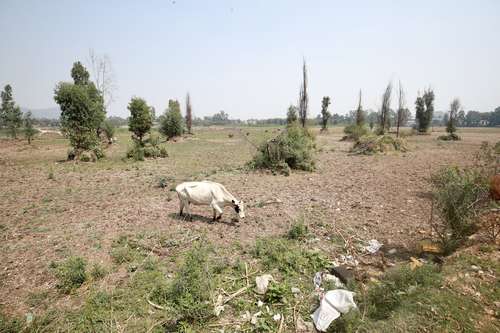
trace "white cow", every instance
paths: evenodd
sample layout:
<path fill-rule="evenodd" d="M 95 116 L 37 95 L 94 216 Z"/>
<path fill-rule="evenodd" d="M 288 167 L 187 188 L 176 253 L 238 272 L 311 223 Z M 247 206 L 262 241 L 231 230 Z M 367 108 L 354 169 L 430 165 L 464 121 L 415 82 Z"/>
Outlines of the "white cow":
<path fill-rule="evenodd" d="M 197 205 L 209 205 L 213 210 L 213 221 L 221 219 L 224 206 L 232 206 L 240 219 L 245 217 L 243 201 L 239 201 L 230 193 L 226 189 L 222 184 L 209 181 L 203 181 L 201 182 L 185 182 L 177 186 L 176 191 L 178 195 L 180 203 L 180 215 L 183 216 L 183 209 L 186 208 L 187 215 L 191 218 L 190 203 Z"/>

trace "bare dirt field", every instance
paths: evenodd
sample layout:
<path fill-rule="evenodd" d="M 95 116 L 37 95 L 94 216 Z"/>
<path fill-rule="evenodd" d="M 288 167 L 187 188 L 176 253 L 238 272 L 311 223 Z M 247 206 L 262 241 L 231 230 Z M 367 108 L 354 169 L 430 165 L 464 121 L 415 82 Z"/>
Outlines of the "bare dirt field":
<path fill-rule="evenodd" d="M 113 249 L 120 236 L 131 235 L 146 244 L 152 255 L 165 262 L 165 272 L 174 274 L 178 255 L 186 251 L 193 240 L 202 237 L 217 247 L 219 256 L 230 262 L 249 257 L 247 250 L 261 237 L 284 235 L 296 220 L 304 221 L 313 236 L 310 247 L 322 250 L 326 257 L 334 259 L 341 249 L 333 241 L 336 230 L 361 240 L 377 239 L 388 248 L 398 249 L 398 253 L 411 253 L 414 243 L 431 236 L 428 224 L 430 208 L 428 179 L 433 172 L 446 165 L 468 165 L 474 162 L 474 155 L 484 140 L 494 143 L 500 140 L 500 129 L 460 129 L 461 142 L 439 142 L 435 139 L 443 130 L 438 129 L 430 135 L 407 137 L 409 151 L 366 156 L 349 155 L 352 143 L 340 141 L 342 130 L 334 127 L 326 134 L 317 135 L 317 170 L 313 172 L 294 172 L 288 177 L 244 168 L 256 150 L 251 143 L 257 144 L 277 134 L 277 128 L 198 128 L 193 136 L 167 144 L 169 158 L 136 162 L 123 159 L 129 140 L 128 132 L 118 132 L 118 143 L 108 149 L 106 159 L 95 163 L 76 163 L 64 161 L 68 147 L 67 141 L 55 135 L 48 135 L 29 146 L 23 141 L 0 140 L 0 147 L 0 302 L 0 311 L 9 316 L 25 317 L 27 313 L 42 314 L 48 309 L 78 309 L 95 287 L 108 291 L 125 284 L 131 277 L 130 269 L 113 261 Z M 211 210 L 207 207 L 194 207 L 194 220 L 189 222 L 178 216 L 178 200 L 172 189 L 181 181 L 204 179 L 220 182 L 239 199 L 246 203 L 246 219 L 232 223 L 229 207 L 220 222 L 211 223 Z M 81 256 L 91 263 L 98 263 L 108 270 L 106 277 L 92 286 L 89 282 L 67 296 L 56 291 L 57 280 L 50 265 L 70 256 Z M 113 331 L 136 331 L 124 321 L 117 319 Z M 407 261 L 408 257 L 402 256 L 392 260 Z M 232 309 L 234 316 L 241 317 L 237 309 Z"/>

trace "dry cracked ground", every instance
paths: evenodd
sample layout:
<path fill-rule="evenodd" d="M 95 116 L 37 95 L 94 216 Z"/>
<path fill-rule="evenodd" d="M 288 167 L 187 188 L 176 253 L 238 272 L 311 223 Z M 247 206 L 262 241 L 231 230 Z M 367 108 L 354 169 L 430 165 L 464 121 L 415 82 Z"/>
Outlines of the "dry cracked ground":
<path fill-rule="evenodd" d="M 165 159 L 136 162 L 123 160 L 128 142 L 128 132 L 120 132 L 119 144 L 108 149 L 106 159 L 97 163 L 76 163 L 63 161 L 68 148 L 65 139 L 48 137 L 37 140 L 31 147 L 22 141 L 0 140 L 0 147 L 0 297 L 0 308 L 7 314 L 24 314 L 31 308 L 27 301 L 30 293 L 54 290 L 56 281 L 49 268 L 50 263 L 59 261 L 70 255 L 78 255 L 107 266 L 110 262 L 111 243 L 121 235 L 157 235 L 188 243 L 192 237 L 203 235 L 216 244 L 230 247 L 235 244 L 250 245 L 259 237 L 284 234 L 294 220 L 304 219 L 318 240 L 316 246 L 323 247 L 334 228 L 362 240 L 376 239 L 392 247 L 406 249 L 417 239 L 428 237 L 430 203 L 428 197 L 430 175 L 442 166 L 471 164 L 482 141 L 497 142 L 500 138 L 500 129 L 462 129 L 463 140 L 459 142 L 437 142 L 436 137 L 441 133 L 435 132 L 427 136 L 412 136 L 408 138 L 409 152 L 367 156 L 355 156 L 348 154 L 352 143 L 340 141 L 341 129 L 335 128 L 327 134 L 318 135 L 317 170 L 313 172 L 293 172 L 289 177 L 244 169 L 245 163 L 251 159 L 255 144 L 277 133 L 277 129 L 252 128 L 248 129 L 213 128 L 198 130 L 194 136 L 167 145 L 170 156 Z M 208 207 L 194 207 L 194 221 L 186 221 L 178 216 L 178 201 L 172 189 L 179 181 L 208 179 L 222 183 L 238 198 L 245 201 L 247 217 L 239 222 L 232 222 L 228 207 L 221 222 L 210 223 L 211 212 Z M 69 297 L 58 297 L 55 301 L 58 306 L 79 301 Z M 109 284 L 119 281 L 122 271 L 115 271 L 106 278 Z M 158 187 L 161 180 L 167 186 Z M 168 258 L 168 249 L 162 254 Z"/>

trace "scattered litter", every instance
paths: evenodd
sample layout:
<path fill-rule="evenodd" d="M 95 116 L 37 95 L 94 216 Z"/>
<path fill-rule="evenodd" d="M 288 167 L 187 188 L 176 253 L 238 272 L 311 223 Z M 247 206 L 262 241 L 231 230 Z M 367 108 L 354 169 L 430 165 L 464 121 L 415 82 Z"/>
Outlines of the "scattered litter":
<path fill-rule="evenodd" d="M 292 286 L 291 291 L 293 294 L 298 294 L 300 293 L 300 289 L 295 287 L 293 287 Z"/>
<path fill-rule="evenodd" d="M 471 269 L 475 271 L 479 271 L 481 268 L 475 265 L 471 265 Z"/>
<path fill-rule="evenodd" d="M 263 306 L 265 304 L 260 300 L 258 300 L 257 304 L 257 308 L 258 306 L 259 308 Z"/>
<path fill-rule="evenodd" d="M 394 247 L 392 250 L 391 248 L 388 252 L 388 254 L 394 255 L 393 254 L 397 253 L 397 251 Z"/>
<path fill-rule="evenodd" d="M 411 270 L 415 270 L 417 268 L 422 266 L 423 264 L 423 262 L 418 259 L 414 257 L 410 257 L 410 266 Z"/>
<path fill-rule="evenodd" d="M 276 321 L 282 320 L 281 319 L 281 314 L 277 313 L 279 314 L 275 314 L 273 317 L 273 320 Z"/>
<path fill-rule="evenodd" d="M 368 252 L 372 254 L 376 253 L 383 245 L 382 243 L 375 239 L 372 239 L 368 241 L 368 246 L 365 246 L 364 249 Z"/>
<path fill-rule="evenodd" d="M 313 281 L 315 289 L 319 289 L 321 285 L 322 281 L 322 272 L 316 272 Z"/>
<path fill-rule="evenodd" d="M 355 259 L 352 255 L 341 255 L 339 256 L 340 264 L 343 265 L 353 266 L 357 266 L 359 265 L 359 261 Z"/>
<path fill-rule="evenodd" d="M 313 333 L 315 332 L 314 325 L 313 323 L 304 321 L 301 316 L 298 316 L 296 323 L 296 332 L 299 333 Z"/>
<path fill-rule="evenodd" d="M 256 313 L 252 316 L 251 320 L 251 324 L 256 325 L 258 320 L 258 317 L 263 313 L 260 311 Z"/>
<path fill-rule="evenodd" d="M 326 331 L 333 320 L 337 319 L 342 314 L 349 312 L 353 308 L 357 308 L 357 307 L 353 299 L 354 293 L 346 290 L 331 290 L 326 293 L 320 303 L 319 307 L 311 316 L 318 331 Z"/>
<path fill-rule="evenodd" d="M 343 288 L 345 287 L 344 283 L 336 276 L 331 274 L 326 273 L 328 274 L 323 274 L 323 280 L 326 281 L 332 281 L 336 288 Z"/>
<path fill-rule="evenodd" d="M 224 309 L 224 307 L 223 302 L 224 304 L 223 296 L 219 294 L 216 302 L 214 308 L 214 312 L 217 318 Z"/>
<path fill-rule="evenodd" d="M 256 280 L 256 291 L 257 293 L 262 295 L 266 293 L 270 281 L 274 281 L 273 277 L 269 274 L 267 274 L 260 276 L 256 277 L 255 282 Z"/>
<path fill-rule="evenodd" d="M 26 316 L 26 321 L 27 325 L 30 325 L 32 322 L 34 318 L 34 315 L 31 313 L 27 313 Z"/>
<path fill-rule="evenodd" d="M 441 246 L 437 243 L 433 242 L 429 240 L 424 240 L 420 242 L 421 253 L 422 252 L 438 254 L 444 253 L 443 252 Z"/>

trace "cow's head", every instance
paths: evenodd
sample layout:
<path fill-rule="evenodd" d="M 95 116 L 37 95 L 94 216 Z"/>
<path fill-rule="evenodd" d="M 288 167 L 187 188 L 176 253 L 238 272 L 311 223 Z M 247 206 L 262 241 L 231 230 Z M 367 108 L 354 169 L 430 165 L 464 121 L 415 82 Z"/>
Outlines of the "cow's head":
<path fill-rule="evenodd" d="M 233 206 L 235 211 L 239 218 L 245 218 L 244 205 L 243 201 L 232 200 Z"/>

